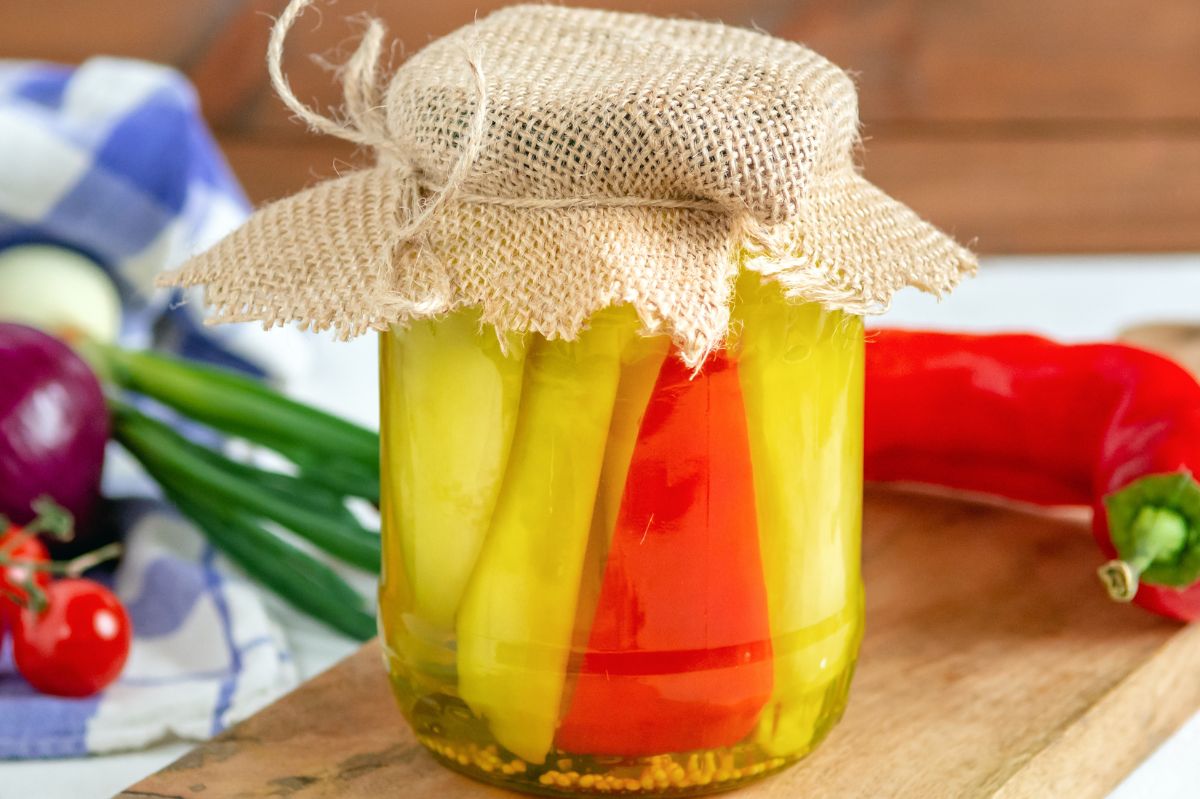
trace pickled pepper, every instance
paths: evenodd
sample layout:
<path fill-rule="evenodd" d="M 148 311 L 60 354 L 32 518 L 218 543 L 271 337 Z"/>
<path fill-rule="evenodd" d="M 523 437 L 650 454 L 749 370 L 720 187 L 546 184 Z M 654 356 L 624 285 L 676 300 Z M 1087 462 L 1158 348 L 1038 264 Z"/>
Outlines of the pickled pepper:
<path fill-rule="evenodd" d="M 736 320 L 741 322 L 738 365 L 754 466 L 755 499 L 775 654 L 775 694 L 761 716 L 755 739 L 768 754 L 784 756 L 807 751 L 834 722 L 829 707 L 840 707 L 862 632 L 862 605 L 859 571 L 859 530 L 861 525 L 863 336 L 861 319 L 812 304 L 793 304 L 784 299 L 778 286 L 761 282 L 757 275 L 745 273 L 739 281 Z"/>
<path fill-rule="evenodd" d="M 611 755 L 640 756 L 732 745 L 750 733 L 772 689 L 771 644 L 755 517 L 752 471 L 736 365 L 722 353 L 710 358 L 696 377 L 674 353 L 664 362 L 643 419 L 632 456 L 586 653 L 556 743 L 561 750 Z"/>
<path fill-rule="evenodd" d="M 397 538 L 386 541 L 385 568 L 402 568 L 412 599 L 412 610 L 429 635 L 452 634 L 457 607 L 492 518 L 512 440 L 521 390 L 525 348 L 519 338 L 511 335 L 504 350 L 494 332 L 481 330 L 478 310 L 457 312 L 441 319 L 415 321 L 406 328 L 387 333 L 382 339 L 381 366 L 389 390 L 382 398 L 389 451 L 383 461 L 383 477 L 389 487 L 385 511 Z M 385 611 L 393 605 L 385 595 L 381 604 Z M 399 553 L 390 552 L 398 538 Z M 385 590 L 396 582 L 385 580 Z"/>
<path fill-rule="evenodd" d="M 663 361 L 669 351 L 669 341 L 663 336 L 637 337 L 627 344 L 622 354 L 621 374 L 609 429 L 599 487 L 578 595 L 572 649 L 571 673 L 577 673 L 581 654 L 585 651 L 603 582 L 608 553 L 620 509 L 630 463 L 642 422 Z M 574 689 L 569 683 L 566 690 Z"/>
<path fill-rule="evenodd" d="M 598 313 L 576 342 L 536 340 L 528 350 L 521 401 L 510 457 L 491 524 L 459 610 L 457 625 L 457 664 L 460 696 L 484 720 L 498 743 L 529 763 L 542 763 L 550 749 L 558 716 L 571 646 L 577 597 L 620 371 L 622 349 L 637 329 L 632 310 L 616 307 Z"/>

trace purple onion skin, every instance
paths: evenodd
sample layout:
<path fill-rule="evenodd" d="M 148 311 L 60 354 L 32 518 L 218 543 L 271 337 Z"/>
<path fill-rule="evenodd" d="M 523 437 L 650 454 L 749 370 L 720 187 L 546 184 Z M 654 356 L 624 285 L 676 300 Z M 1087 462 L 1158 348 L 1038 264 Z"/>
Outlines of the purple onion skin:
<path fill-rule="evenodd" d="M 0 322 L 0 512 L 16 524 L 25 524 L 35 516 L 31 506 L 37 497 L 48 496 L 73 514 L 76 524 L 75 545 L 86 542 L 97 503 L 106 442 L 109 436 L 109 416 L 100 384 L 89 366 L 65 343 L 32 327 Z"/>

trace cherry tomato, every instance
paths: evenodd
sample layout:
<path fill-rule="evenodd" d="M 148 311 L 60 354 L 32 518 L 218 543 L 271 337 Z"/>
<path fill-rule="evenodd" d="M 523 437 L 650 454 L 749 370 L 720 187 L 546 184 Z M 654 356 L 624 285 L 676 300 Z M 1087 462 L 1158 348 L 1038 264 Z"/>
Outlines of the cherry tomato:
<path fill-rule="evenodd" d="M 103 689 L 118 677 L 128 656 L 132 635 L 131 624 L 126 611 L 112 592 L 96 582 L 77 577 L 53 581 L 46 589 L 48 605 L 40 614 L 28 608 L 20 610 L 13 626 L 13 657 L 18 670 L 35 689 L 46 694 L 70 697 L 89 696 Z"/>
<path fill-rule="evenodd" d="M 24 599 L 28 598 L 24 586 L 31 575 L 36 585 L 44 589 L 49 585 L 51 578 L 48 572 L 35 570 L 22 563 L 10 563 L 0 562 L 0 632 L 10 622 L 17 609 L 9 594 Z M 45 544 L 35 536 L 26 536 L 10 549 L 4 549 L 16 537 L 22 534 L 21 528 L 12 525 L 0 538 L 0 549 L 8 560 L 45 563 L 50 559 Z"/>

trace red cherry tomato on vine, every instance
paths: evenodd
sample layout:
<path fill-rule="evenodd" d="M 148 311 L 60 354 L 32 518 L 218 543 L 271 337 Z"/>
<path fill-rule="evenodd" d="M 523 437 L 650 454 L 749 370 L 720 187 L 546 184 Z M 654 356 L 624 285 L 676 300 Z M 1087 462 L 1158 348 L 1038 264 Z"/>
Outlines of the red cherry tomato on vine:
<path fill-rule="evenodd" d="M 18 670 L 35 689 L 46 694 L 70 697 L 89 696 L 103 689 L 118 677 L 128 656 L 132 636 L 131 623 L 125 610 L 115 595 L 102 585 L 86 579 L 68 578 L 52 582 L 46 589 L 48 605 L 41 613 L 25 608 L 17 614 L 13 628 L 13 657 Z"/>
<path fill-rule="evenodd" d="M 2 630 L 15 614 L 17 607 L 12 598 L 28 599 L 25 584 L 32 577 L 35 584 L 45 590 L 51 580 L 49 572 L 36 570 L 26 564 L 48 562 L 49 556 L 45 545 L 36 535 L 24 535 L 20 527 L 12 526 L 0 538 L 0 630 Z M 19 536 L 24 537 L 16 543 L 11 543 Z"/>

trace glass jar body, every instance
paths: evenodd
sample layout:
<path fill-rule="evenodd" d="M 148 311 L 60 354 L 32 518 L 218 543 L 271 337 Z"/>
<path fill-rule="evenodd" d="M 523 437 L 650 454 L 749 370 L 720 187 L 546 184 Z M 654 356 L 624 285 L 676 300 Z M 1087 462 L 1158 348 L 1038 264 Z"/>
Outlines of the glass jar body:
<path fill-rule="evenodd" d="M 695 370 L 685 367 L 664 337 L 642 337 L 635 314 L 625 307 L 602 310 L 574 342 L 499 336 L 469 310 L 384 333 L 381 340 L 383 572 L 379 610 L 392 686 L 418 739 L 448 766 L 504 787 L 544 793 L 705 793 L 735 786 L 801 758 L 823 738 L 842 713 L 863 627 L 860 568 L 863 330 L 860 318 L 784 300 L 776 287 L 746 276 L 739 283 L 730 343 Z"/>

